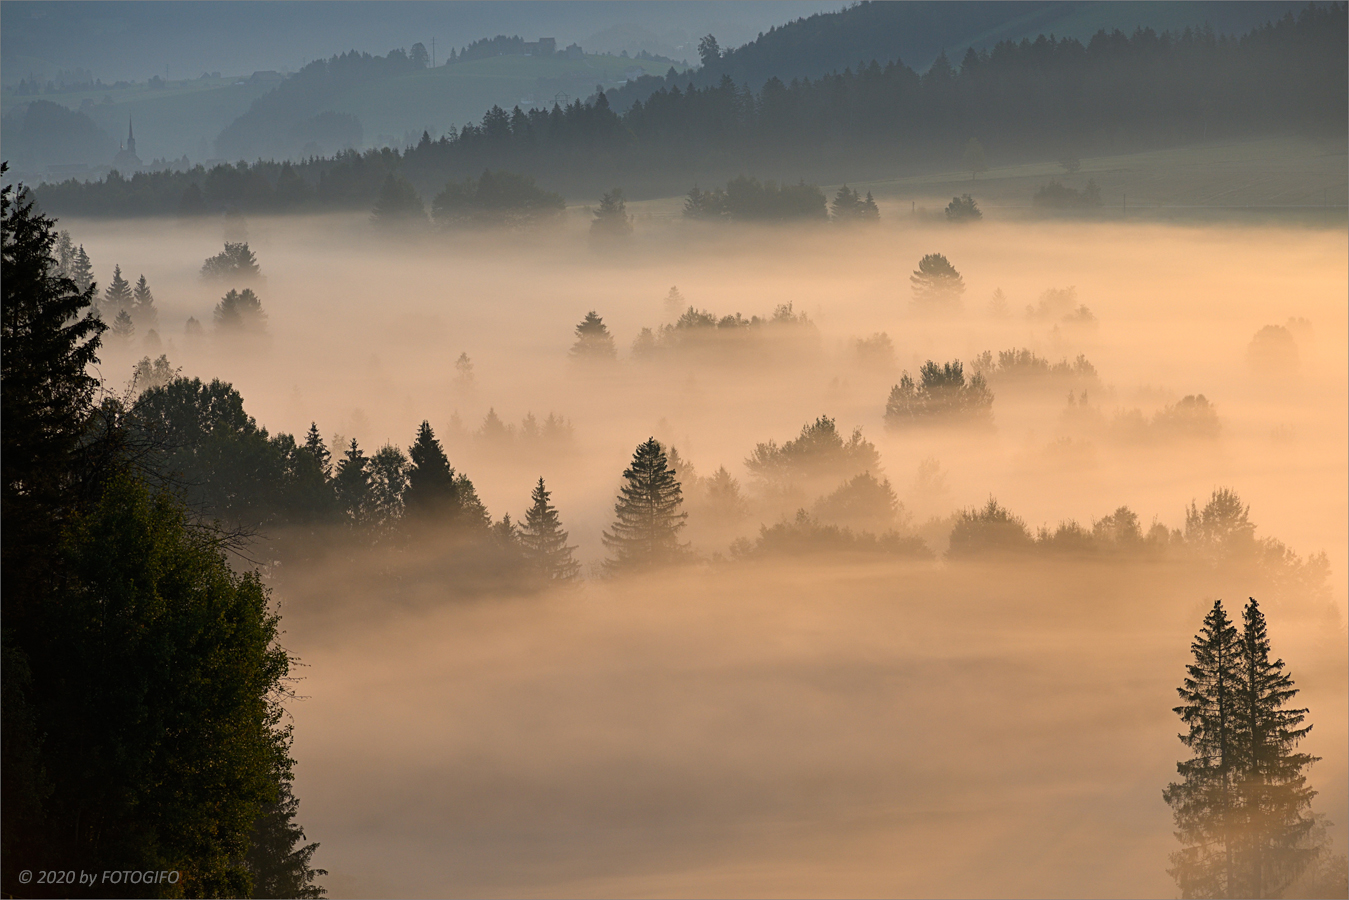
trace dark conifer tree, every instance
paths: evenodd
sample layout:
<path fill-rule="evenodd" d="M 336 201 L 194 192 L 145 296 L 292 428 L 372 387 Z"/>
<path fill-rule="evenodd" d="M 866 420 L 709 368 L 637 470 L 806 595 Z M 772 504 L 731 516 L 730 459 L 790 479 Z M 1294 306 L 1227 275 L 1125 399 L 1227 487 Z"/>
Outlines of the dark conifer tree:
<path fill-rule="evenodd" d="M 423 523 L 437 522 L 478 531 L 485 529 L 491 524 L 489 515 L 466 474 L 455 472 L 428 422 L 424 421 L 409 452 L 410 465 L 407 474 L 407 487 L 404 494 L 404 505 L 409 517 Z"/>
<path fill-rule="evenodd" d="M 148 330 L 156 328 L 158 324 L 158 315 L 153 296 L 148 286 L 147 280 L 142 273 L 133 291 L 133 297 L 130 309 L 131 315 L 137 327 Z"/>
<path fill-rule="evenodd" d="M 0 326 L 0 387 L 3 420 L 0 471 L 3 475 L 2 518 L 5 524 L 2 594 L 8 629 L 18 622 L 17 614 L 34 591 L 29 578 L 46 578 L 50 554 L 68 510 L 71 485 L 77 480 L 81 448 L 88 434 L 98 381 L 90 374 L 106 324 L 95 315 L 96 285 L 79 288 L 74 279 L 52 278 L 49 261 L 54 240 L 53 221 L 36 210 L 26 190 L 6 185 L 0 195 L 0 226 L 3 230 L 3 315 Z"/>
<path fill-rule="evenodd" d="M 118 311 L 110 329 L 112 335 L 123 343 L 129 343 L 135 335 L 135 324 L 126 309 Z"/>
<path fill-rule="evenodd" d="M 358 445 L 357 440 L 353 438 L 339 465 L 333 480 L 339 503 L 349 522 L 357 526 L 365 524 L 371 505 L 371 478 L 367 459 Z"/>
<path fill-rule="evenodd" d="M 133 293 L 130 285 L 122 275 L 119 264 L 115 268 L 113 277 L 106 290 L 100 309 L 105 320 L 110 321 L 115 320 L 119 312 L 130 309 L 133 299 Z"/>
<path fill-rule="evenodd" d="M 331 453 L 327 447 L 317 427 L 316 422 L 311 422 L 311 426 L 305 437 L 304 449 L 315 458 L 326 481 L 332 477 Z"/>
<path fill-rule="evenodd" d="M 682 512 L 682 488 L 670 467 L 663 446 L 652 437 L 637 447 L 631 465 L 622 473 L 625 479 L 615 506 L 616 518 L 610 530 L 603 533 L 602 541 L 612 554 L 605 567 L 612 573 L 674 563 L 687 557 L 687 546 L 679 542 L 679 530 L 685 525 L 686 513 Z"/>
<path fill-rule="evenodd" d="M 400 176 L 390 173 L 383 182 L 371 218 L 373 223 L 382 227 L 417 225 L 426 223 L 426 213 L 424 205 L 412 184 Z"/>
<path fill-rule="evenodd" d="M 568 534 L 562 527 L 556 508 L 550 504 L 550 492 L 546 490 L 544 480 L 540 478 L 531 495 L 532 505 L 526 514 L 524 523 L 519 530 L 519 540 L 526 558 L 544 580 L 556 582 L 572 581 L 578 577 L 581 565 L 574 559 L 573 552 L 576 548 L 567 544 Z"/>
<path fill-rule="evenodd" d="M 90 259 L 82 245 L 80 245 L 74 256 L 70 277 L 80 293 L 88 292 L 94 285 L 93 267 Z"/>
<path fill-rule="evenodd" d="M 612 336 L 598 314 L 592 309 L 575 328 L 576 339 L 570 351 L 572 358 L 580 360 L 611 360 L 616 358 L 616 350 Z"/>
<path fill-rule="evenodd" d="M 938 253 L 925 255 L 920 261 L 918 269 L 914 270 L 910 278 L 915 306 L 922 308 L 935 308 L 944 306 L 957 307 L 965 290 L 963 278 L 945 256 Z"/>
<path fill-rule="evenodd" d="M 253 824 L 245 865 L 252 879 L 251 898 L 296 898 L 300 900 L 318 900 L 327 894 L 325 889 L 315 883 L 317 877 L 327 875 L 327 870 L 311 868 L 310 863 L 319 843 L 307 843 L 304 828 L 295 821 L 300 801 L 293 794 L 289 771 L 279 780 L 277 800 L 265 805 Z"/>
<path fill-rule="evenodd" d="M 246 288 L 241 291 L 231 289 L 214 308 L 214 320 L 216 328 L 221 331 L 239 334 L 245 333 L 260 334 L 266 330 L 267 316 L 261 305 L 260 300 L 251 288 Z"/>
<path fill-rule="evenodd" d="M 1194 661 L 1187 668 L 1187 675 L 1178 691 L 1183 704 L 1173 709 L 1189 729 L 1179 738 L 1193 753 L 1192 758 L 1176 764 L 1182 781 L 1170 784 L 1162 795 L 1172 808 L 1179 840 L 1185 846 L 1171 855 L 1171 872 L 1184 897 L 1241 897 L 1237 888 L 1238 838 L 1237 785 L 1242 766 L 1238 730 L 1238 695 L 1241 688 L 1241 641 L 1220 601 L 1216 601 L 1191 645 Z"/>
<path fill-rule="evenodd" d="M 613 240 L 630 236 L 633 230 L 631 217 L 627 214 L 624 193 L 620 187 L 604 194 L 599 205 L 595 210 L 590 232 L 592 238 Z"/>
<path fill-rule="evenodd" d="M 1243 613 L 1243 631 L 1240 642 L 1241 678 L 1236 720 L 1243 747 L 1243 776 L 1240 783 L 1242 818 L 1241 848 L 1245 864 L 1239 873 L 1244 897 L 1278 897 L 1320 853 L 1320 848 L 1308 840 L 1317 824 L 1309 805 L 1317 792 L 1307 785 L 1306 771 L 1318 758 L 1295 750 L 1298 744 L 1311 730 L 1312 725 L 1303 725 L 1309 711 L 1304 708 L 1284 708 L 1298 693 L 1282 659 L 1270 659 L 1270 644 L 1265 619 L 1256 600 L 1251 598 Z"/>
<path fill-rule="evenodd" d="M 448 460 L 428 421 L 422 422 L 409 453 L 410 463 L 404 500 L 408 515 L 424 517 L 442 512 L 444 507 L 453 502 L 455 473 Z"/>
<path fill-rule="evenodd" d="M 1295 749 L 1312 727 L 1304 724 L 1308 710 L 1283 708 L 1297 693 L 1281 659 L 1270 661 L 1270 644 L 1263 615 L 1253 598 L 1245 609 L 1241 635 L 1216 601 L 1192 647 L 1195 659 L 1179 692 L 1184 704 L 1174 709 L 1190 729 L 1180 739 L 1195 753 L 1192 759 L 1177 763 L 1183 781 L 1169 785 L 1163 795 L 1173 812 L 1182 849 L 1172 854 L 1172 873 L 1184 897 L 1279 897 L 1325 850 L 1316 840 L 1316 820 L 1309 807 L 1316 792 L 1307 785 L 1306 769 L 1318 759 Z"/>

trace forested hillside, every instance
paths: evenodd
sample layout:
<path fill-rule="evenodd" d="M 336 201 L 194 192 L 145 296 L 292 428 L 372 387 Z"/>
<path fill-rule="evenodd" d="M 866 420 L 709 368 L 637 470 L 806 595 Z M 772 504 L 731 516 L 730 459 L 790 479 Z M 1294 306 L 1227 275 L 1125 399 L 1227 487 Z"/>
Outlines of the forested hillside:
<path fill-rule="evenodd" d="M 925 75 L 897 62 L 789 84 L 772 79 L 756 94 L 724 77 L 717 87 L 663 90 L 619 116 L 604 96 L 547 111 L 492 108 L 482 121 L 436 141 L 427 136 L 407 151 L 348 152 L 293 165 L 263 162 L 171 173 L 112 175 L 102 182 L 43 185 L 37 195 L 46 208 L 63 214 L 116 215 L 199 213 L 233 207 L 248 211 L 371 207 L 388 177 L 396 174 L 428 197 L 451 181 L 497 166 L 534 175 L 546 187 L 582 196 L 619 184 L 650 193 L 685 191 L 690 181 L 716 182 L 754 167 L 766 172 L 809 166 L 842 181 L 874 159 L 914 166 L 951 165 L 974 138 L 992 159 L 1057 158 L 1061 153 L 1106 152 L 1293 131 L 1342 133 L 1346 122 L 1346 4 L 1309 8 L 1234 39 L 1208 33 L 1100 32 L 1088 42 L 1046 37 L 967 52 L 957 66 L 941 56 Z"/>
<path fill-rule="evenodd" d="M 716 86 L 724 75 L 756 91 L 771 79 L 811 79 L 878 61 L 881 65 L 898 60 L 922 72 L 942 53 L 959 53 L 967 48 L 984 50 L 1004 41 L 1017 41 L 1042 34 L 1087 39 L 1098 30 L 1118 28 L 1128 32 L 1137 27 L 1183 32 L 1187 27 L 1224 34 L 1239 34 L 1298 10 L 1299 4 L 1282 2 L 1206 3 L 1048 2 L 1044 0 L 975 1 L 958 3 L 930 2 L 861 2 L 835 12 L 820 13 L 775 27 L 743 46 L 722 48 L 705 42 L 700 48 L 701 67 L 679 79 L 649 75 L 609 94 L 610 103 L 619 112 L 663 88 Z"/>

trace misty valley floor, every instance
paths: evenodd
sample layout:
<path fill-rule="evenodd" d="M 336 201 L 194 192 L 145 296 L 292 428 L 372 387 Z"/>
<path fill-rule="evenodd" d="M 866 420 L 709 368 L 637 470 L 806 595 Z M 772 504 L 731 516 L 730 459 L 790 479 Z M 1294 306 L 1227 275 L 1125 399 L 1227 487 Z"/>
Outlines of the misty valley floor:
<path fill-rule="evenodd" d="M 1183 530 L 1187 507 L 1222 486 L 1238 492 L 1259 532 L 1303 556 L 1327 553 L 1329 601 L 1264 596 L 1275 653 L 1287 660 L 1315 728 L 1305 748 L 1323 758 L 1310 775 L 1341 852 L 1349 823 L 1345 614 L 1349 560 L 1349 319 L 1344 302 L 1349 266 L 1344 224 L 1301 218 L 1211 223 L 1027 218 L 1021 209 L 960 229 L 910 212 L 909 183 L 879 194 L 882 220 L 877 228 L 706 228 L 666 216 L 675 202 L 654 201 L 621 253 L 594 252 L 579 209 L 556 232 L 376 237 L 365 215 L 249 220 L 269 334 L 249 346 L 183 331 L 189 315 L 208 323 L 221 293 L 198 276 L 203 260 L 221 250 L 220 224 L 61 221 L 87 249 L 103 283 L 116 263 L 154 285 L 166 355 L 186 376 L 231 381 L 262 426 L 406 448 L 424 418 L 443 436 L 453 466 L 469 475 L 494 519 L 519 516 L 542 475 L 589 576 L 597 574 L 622 472 L 638 443 L 654 435 L 708 477 L 723 464 L 753 502 L 753 515 L 729 525 L 690 518 L 687 534 L 704 561 L 685 570 L 526 596 L 457 590 L 412 564 L 384 565 L 356 552 L 269 570 L 289 649 L 305 663 L 293 713 L 300 814 L 333 897 L 569 895 L 1170 896 L 1171 814 L 1160 796 L 1184 753 L 1173 708 L 1194 632 L 1215 597 L 1236 605 L 1253 591 L 1240 579 L 1149 561 L 959 563 L 941 559 L 953 512 L 995 500 L 1037 529 L 1072 519 L 1087 526 L 1127 504 L 1143 524 Z M 881 470 L 937 558 L 927 563 L 849 559 L 729 562 L 729 543 L 794 514 L 796 504 L 772 503 L 743 463 L 761 441 L 787 442 L 822 414 L 875 443 Z M 1086 355 L 1100 378 L 1089 388 L 993 381 L 993 427 L 887 430 L 882 419 L 890 387 L 923 364 L 1019 349 L 1057 363 Z M 810 319 L 805 340 L 638 360 L 633 340 L 681 314 L 664 303 L 672 284 L 695 309 L 769 317 L 781 303 Z M 922 255 L 943 252 L 965 277 L 964 308 L 937 317 L 914 312 L 909 277 Z M 619 348 L 612 369 L 583 371 L 568 358 L 574 327 L 590 309 L 602 315 Z M 1154 426 L 1169 408 L 1203 393 L 1221 428 L 1203 439 L 1179 439 Z M 1252 337 L 1269 325 L 1296 335 L 1298 363 L 1273 372 L 1252 364 Z M 1080 328 L 1035 312 L 1049 289 L 1072 290 L 1096 324 Z M 1325 162 L 1279 172 L 1272 192 L 1316 200 Z M 569 422 L 570 442 L 545 450 L 521 438 L 526 415 Z M 1131 164 L 1161 197 L 1163 163 L 1113 160 L 1110 189 L 1130 190 Z M 119 384 L 146 348 L 108 343 L 102 373 Z M 996 189 L 1012 207 L 1035 173 L 1006 173 Z M 857 342 L 885 332 L 892 358 L 865 360 Z M 517 429 L 509 439 L 484 436 L 492 416 Z M 1221 184 L 1190 187 L 1198 203 L 1222 193 Z M 455 366 L 462 353 L 473 359 L 472 383 Z"/>
<path fill-rule="evenodd" d="M 1175 774 L 1174 688 L 1189 651 L 1183 636 L 1203 614 L 1205 588 L 1174 567 L 1104 565 L 906 566 L 823 562 L 812 566 L 754 567 L 595 585 L 563 595 L 477 601 L 403 615 L 355 633 L 320 615 L 306 639 L 311 598 L 298 591 L 288 617 L 290 644 L 310 667 L 294 717 L 309 826 L 325 841 L 335 896 L 858 896 L 1159 896 L 1171 893 L 1163 861 L 1171 848 L 1169 813 L 1159 791 Z M 1282 617 L 1282 643 L 1317 722 L 1312 752 L 1344 758 L 1344 646 L 1313 619 Z M 1343 769 L 1330 763 L 1314 771 L 1330 810 L 1346 794 Z"/>

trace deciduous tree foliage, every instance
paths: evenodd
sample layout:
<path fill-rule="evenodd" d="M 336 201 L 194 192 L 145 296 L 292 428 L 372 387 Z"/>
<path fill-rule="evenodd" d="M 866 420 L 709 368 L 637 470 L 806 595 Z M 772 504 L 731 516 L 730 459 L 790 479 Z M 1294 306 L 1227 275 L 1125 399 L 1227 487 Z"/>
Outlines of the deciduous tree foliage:
<path fill-rule="evenodd" d="M 248 896 L 256 885 L 247 854 L 267 843 L 254 828 L 267 805 L 279 803 L 291 770 L 289 729 L 281 720 L 290 660 L 275 643 L 278 622 L 256 573 L 237 574 L 228 566 L 215 532 L 192 525 L 185 509 L 170 491 L 154 489 L 141 477 L 152 457 L 131 455 L 125 417 L 114 400 L 95 408 L 96 383 L 90 375 L 103 325 L 93 315 L 94 287 L 81 291 L 54 270 L 52 222 L 7 186 L 3 192 L 4 301 L 1 382 L 3 389 L 3 620 L 3 851 L 0 855 L 0 891 L 14 897 L 45 889 L 17 881 L 19 869 L 179 870 L 178 884 L 98 885 L 97 894 Z M 307 855 L 291 855 L 276 867 L 311 896 L 316 890 Z M 292 801 L 280 814 L 289 823 L 296 810 Z"/>

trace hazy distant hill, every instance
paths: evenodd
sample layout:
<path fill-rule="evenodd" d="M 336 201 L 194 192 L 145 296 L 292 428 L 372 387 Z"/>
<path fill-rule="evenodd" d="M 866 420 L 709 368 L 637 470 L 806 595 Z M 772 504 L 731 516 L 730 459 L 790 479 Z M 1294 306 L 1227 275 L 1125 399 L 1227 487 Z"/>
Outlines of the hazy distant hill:
<path fill-rule="evenodd" d="M 546 107 L 591 95 L 599 85 L 609 90 L 643 70 L 667 70 L 669 65 L 613 56 L 584 55 L 578 58 L 559 53 L 549 56 L 501 55 L 433 67 L 416 64 L 400 49 L 383 58 L 353 52 L 311 64 L 253 103 L 250 109 L 224 128 L 215 143 L 218 156 L 229 159 L 288 158 L 329 153 L 348 146 L 391 144 L 400 148 L 414 142 L 424 129 L 437 138 L 455 126 L 478 121 L 491 106 Z M 318 117 L 360 124 L 346 140 L 319 126 Z"/>
<path fill-rule="evenodd" d="M 723 48 L 723 56 L 675 82 L 650 76 L 607 96 L 615 109 L 622 110 L 662 87 L 693 85 L 703 87 L 717 84 L 723 76 L 756 90 L 768 79 L 814 78 L 875 60 L 883 64 L 898 59 L 921 73 L 944 51 L 956 62 L 967 48 L 983 49 L 1005 40 L 1032 39 L 1041 34 L 1088 39 L 1101 28 L 1131 31 L 1140 26 L 1179 32 L 1188 27 L 1199 29 L 1209 26 L 1222 35 L 1239 33 L 1305 7 L 1306 3 L 1252 0 L 1201 2 L 1069 2 L 1050 0 L 972 0 L 965 2 L 914 0 L 907 2 L 865 2 L 834 12 L 822 12 L 775 27 L 739 48 Z"/>

